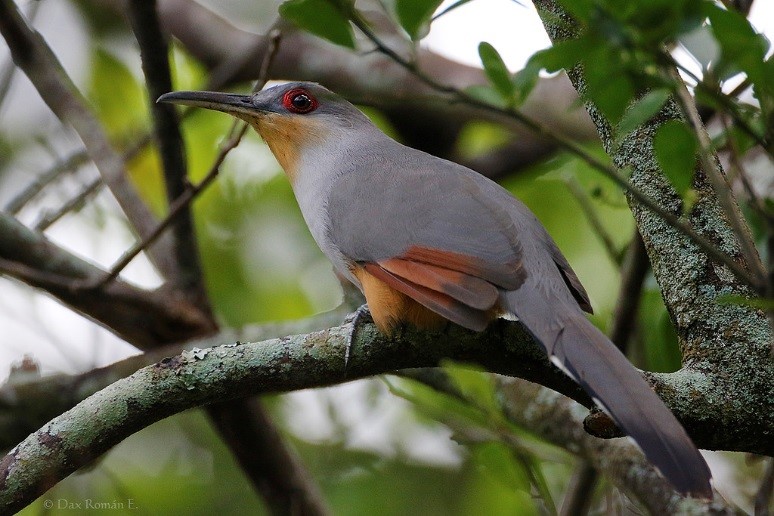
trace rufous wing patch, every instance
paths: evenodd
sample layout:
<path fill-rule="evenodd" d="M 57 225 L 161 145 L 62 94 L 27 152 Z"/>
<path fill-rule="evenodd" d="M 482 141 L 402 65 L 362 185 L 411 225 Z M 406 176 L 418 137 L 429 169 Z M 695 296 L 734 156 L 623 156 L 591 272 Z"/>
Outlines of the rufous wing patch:
<path fill-rule="evenodd" d="M 514 290 L 520 287 L 526 278 L 526 273 L 520 256 L 515 256 L 509 263 L 496 263 L 484 260 L 480 258 L 445 250 L 422 246 L 412 246 L 398 258 L 405 260 L 432 265 L 454 271 L 460 272 L 472 277 L 479 278 L 505 290 Z"/>
<path fill-rule="evenodd" d="M 399 258 L 392 258 L 377 263 L 385 270 L 414 284 L 429 288 L 433 291 L 442 293 L 473 308 L 480 310 L 487 310 L 493 307 L 499 296 L 497 288 L 490 283 L 480 278 L 455 270 Z"/>
<path fill-rule="evenodd" d="M 492 306 L 490 310 L 482 310 L 474 308 L 458 300 L 444 292 L 435 290 L 413 282 L 395 273 L 389 271 L 376 263 L 363 263 L 362 266 L 365 272 L 379 280 L 387 286 L 402 294 L 446 319 L 473 330 L 482 331 L 497 314 L 496 306 Z M 417 325 L 414 321 L 409 321 L 407 317 L 397 313 L 397 322 L 411 322 Z M 373 310 L 372 302 L 364 285 L 364 290 L 369 306 Z"/>

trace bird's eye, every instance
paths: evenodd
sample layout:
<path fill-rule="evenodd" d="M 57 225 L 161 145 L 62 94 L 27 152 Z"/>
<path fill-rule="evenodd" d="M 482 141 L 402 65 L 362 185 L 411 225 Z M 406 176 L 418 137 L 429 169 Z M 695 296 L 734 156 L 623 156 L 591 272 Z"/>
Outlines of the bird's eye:
<path fill-rule="evenodd" d="M 303 89 L 296 89 L 286 92 L 283 98 L 283 106 L 290 111 L 294 113 L 303 114 L 308 113 L 317 108 L 318 104 L 317 100 L 310 93 Z"/>

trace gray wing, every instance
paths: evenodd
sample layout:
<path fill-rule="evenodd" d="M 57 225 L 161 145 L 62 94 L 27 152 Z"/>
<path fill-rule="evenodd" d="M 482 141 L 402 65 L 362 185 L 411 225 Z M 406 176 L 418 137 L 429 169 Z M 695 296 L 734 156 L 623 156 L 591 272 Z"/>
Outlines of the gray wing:
<path fill-rule="evenodd" d="M 380 163 L 376 167 L 364 162 L 355 173 L 340 176 L 327 203 L 330 216 L 330 236 L 345 256 L 357 261 L 376 262 L 404 255 L 412 246 L 447 251 L 474 258 L 493 269 L 486 279 L 505 288 L 515 288 L 515 280 L 502 270 L 502 264 L 511 264 L 511 270 L 519 267 L 522 259 L 521 244 L 517 237 L 517 229 L 506 211 L 484 193 L 478 180 L 483 179 L 454 164 L 422 153 L 433 160 L 412 161 L 412 170 L 406 171 L 404 163 Z M 364 187 L 369 193 L 368 197 L 361 195 Z"/>
<path fill-rule="evenodd" d="M 478 288 L 479 293 L 464 297 L 448 291 L 452 282 L 429 279 L 416 267 L 416 263 L 463 273 L 470 279 L 482 280 L 504 291 L 517 289 L 531 272 L 525 259 L 525 247 L 531 259 L 549 263 L 560 286 L 564 283 L 583 307 L 589 306 L 587 296 L 575 274 L 533 214 L 519 201 L 498 185 L 463 167 L 403 146 L 402 152 L 389 154 L 401 156 L 400 161 L 384 162 L 375 157 L 360 162 L 357 168 L 339 175 L 328 201 L 330 219 L 329 236 L 343 254 L 354 262 L 380 264 L 389 274 L 385 280 L 407 280 L 449 295 L 469 308 L 485 310 L 474 298 L 486 289 Z M 409 261 L 415 276 L 406 276 L 407 266 L 399 260 Z M 456 322 L 472 328 L 446 313 L 440 313 Z M 440 312 L 436 307 L 417 299 L 422 304 Z M 365 186 L 369 194 L 367 198 L 360 194 Z M 438 279 L 437 269 L 433 269 L 434 278 Z"/>
<path fill-rule="evenodd" d="M 426 261 L 433 265 L 449 266 L 449 253 L 457 255 L 453 269 L 472 274 L 504 290 L 514 290 L 520 286 L 530 272 L 525 256 L 522 239 L 532 260 L 547 263 L 571 292 L 583 309 L 590 310 L 588 297 L 576 275 L 550 237 L 529 209 L 502 187 L 464 167 L 401 145 L 401 151 L 388 154 L 400 156 L 399 161 L 386 162 L 378 157 L 379 153 L 359 161 L 352 170 L 346 171 L 339 176 L 328 200 L 328 212 L 330 216 L 329 236 L 345 256 L 356 262 L 378 263 L 388 259 L 403 257 L 413 260 Z M 459 261 L 470 260 L 469 268 L 460 268 Z M 364 185 L 370 194 L 367 199 L 361 195 Z"/>

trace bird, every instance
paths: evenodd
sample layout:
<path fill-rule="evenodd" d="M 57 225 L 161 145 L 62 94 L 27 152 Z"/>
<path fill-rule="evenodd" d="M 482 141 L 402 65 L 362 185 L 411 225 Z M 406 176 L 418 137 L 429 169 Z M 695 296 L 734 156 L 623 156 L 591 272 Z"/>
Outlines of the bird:
<path fill-rule="evenodd" d="M 248 122 L 261 136 L 285 172 L 312 236 L 338 272 L 362 290 L 375 325 L 388 335 L 408 324 L 421 329 L 437 329 L 448 322 L 479 332 L 498 317 L 516 317 L 558 367 L 575 380 L 637 445 L 677 491 L 686 496 L 712 498 L 711 471 L 682 425 L 623 354 L 583 313 L 593 311 L 587 294 L 573 269 L 535 215 L 505 188 L 466 167 L 401 144 L 381 131 L 363 112 L 342 97 L 314 82 L 287 82 L 249 95 L 201 91 L 175 91 L 160 96 L 158 102 L 176 103 L 224 112 Z"/>

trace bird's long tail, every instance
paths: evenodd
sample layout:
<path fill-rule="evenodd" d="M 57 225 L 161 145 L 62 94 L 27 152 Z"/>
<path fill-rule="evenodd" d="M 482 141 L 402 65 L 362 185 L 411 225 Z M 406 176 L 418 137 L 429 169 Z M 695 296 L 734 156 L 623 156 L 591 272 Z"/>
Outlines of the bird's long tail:
<path fill-rule="evenodd" d="M 566 307 L 560 312 L 562 305 L 541 306 L 538 296 L 529 296 L 529 303 L 525 304 L 512 297 L 519 291 L 508 293 L 508 303 L 522 322 L 543 345 L 551 359 L 580 385 L 640 447 L 646 456 L 682 494 L 710 498 L 713 494 L 709 482 L 711 475 L 708 466 L 680 423 L 639 373 L 611 341 L 589 321 L 576 306 Z"/>

